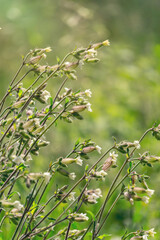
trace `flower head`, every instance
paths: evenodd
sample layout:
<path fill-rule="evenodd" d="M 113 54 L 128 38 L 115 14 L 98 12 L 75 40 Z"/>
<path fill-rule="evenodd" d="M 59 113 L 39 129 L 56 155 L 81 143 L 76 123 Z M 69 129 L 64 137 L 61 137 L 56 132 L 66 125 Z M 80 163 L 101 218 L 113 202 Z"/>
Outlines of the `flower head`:
<path fill-rule="evenodd" d="M 92 93 L 90 89 L 86 89 L 88 90 L 85 90 L 85 94 L 87 97 L 91 97 Z"/>
<path fill-rule="evenodd" d="M 149 197 L 145 196 L 144 197 L 143 195 L 142 200 L 145 204 L 148 204 L 149 202 Z"/>
<path fill-rule="evenodd" d="M 155 231 L 154 233 L 154 228 L 151 229 L 145 232 L 149 235 L 147 236 L 155 237 L 153 236 L 157 233 Z"/>
<path fill-rule="evenodd" d="M 13 205 L 17 210 L 21 211 L 24 207 L 19 201 L 15 201 L 14 203 L 13 201 Z"/>
<path fill-rule="evenodd" d="M 45 177 L 45 182 L 46 184 L 50 181 L 51 175 L 49 172 L 45 172 L 43 175 L 44 179 Z"/>
<path fill-rule="evenodd" d="M 135 140 L 134 143 L 134 145 L 136 149 L 140 149 L 141 146 L 140 145 L 139 141 Z"/>
<path fill-rule="evenodd" d="M 71 192 L 68 196 L 68 200 L 70 201 L 74 201 L 75 199 L 75 192 Z"/>
<path fill-rule="evenodd" d="M 73 214 L 69 214 L 68 218 L 78 222 L 81 222 L 88 221 L 89 218 L 87 216 L 85 212 L 85 214 L 81 213 L 71 213 Z"/>
<path fill-rule="evenodd" d="M 97 203 L 97 199 L 101 197 L 102 197 L 101 190 L 98 188 L 99 189 L 89 190 L 86 189 L 84 193 L 85 198 L 85 202 L 87 202 L 93 204 Z"/>
<path fill-rule="evenodd" d="M 83 161 L 80 157 L 79 155 L 75 160 L 76 160 L 76 163 L 81 166 L 82 166 L 83 162 Z"/>
<path fill-rule="evenodd" d="M 75 180 L 76 176 L 76 174 L 74 172 L 69 174 L 69 178 L 72 180 Z"/>
<path fill-rule="evenodd" d="M 119 154 L 114 153 L 116 152 L 114 150 L 113 152 L 109 154 L 112 159 L 112 162 L 115 163 L 116 163 L 118 155 Z"/>
<path fill-rule="evenodd" d="M 91 105 L 92 104 L 88 103 L 86 105 L 88 111 L 91 112 L 92 112 Z"/>
<path fill-rule="evenodd" d="M 146 189 L 146 192 L 149 197 L 150 197 L 154 194 L 155 190 L 150 189 Z"/>
<path fill-rule="evenodd" d="M 102 148 L 101 147 L 97 145 L 96 147 L 95 147 L 98 153 L 101 154 L 101 150 Z"/>

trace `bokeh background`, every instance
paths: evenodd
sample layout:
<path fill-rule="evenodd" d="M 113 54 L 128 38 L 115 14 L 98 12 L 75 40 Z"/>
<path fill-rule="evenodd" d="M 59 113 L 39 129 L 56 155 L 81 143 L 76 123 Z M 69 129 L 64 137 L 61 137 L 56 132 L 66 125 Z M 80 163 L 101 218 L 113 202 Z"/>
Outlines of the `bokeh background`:
<path fill-rule="evenodd" d="M 40 156 L 33 161 L 31 165 L 32 171 L 41 171 L 46 170 L 49 162 L 68 153 L 77 138 L 91 138 L 105 150 L 111 145 L 113 141 L 112 136 L 116 137 L 117 141 L 126 140 L 133 141 L 139 139 L 144 131 L 160 120 L 160 26 L 159 28 L 160 17 L 159 13 L 160 7 L 160 1 L 156 0 L 152 1 L 148 0 L 143 1 L 133 0 L 128 1 L 122 0 L 89 0 L 85 1 L 63 0 L 56 1 L 52 0 L 38 1 L 40 0 L 29 0 L 25 1 L 17 0 L 0 0 L 0 22 L 2 30 L 0 30 L 0 50 L 1 54 L 0 63 L 0 97 L 2 97 L 11 79 L 21 62 L 21 56 L 25 54 L 31 49 L 37 47 L 44 47 L 51 46 L 53 52 L 49 54 L 47 60 L 51 65 L 56 63 L 56 57 L 63 58 L 67 52 L 71 51 L 76 47 L 87 46 L 91 43 L 93 43 L 109 39 L 111 43 L 110 48 L 104 48 L 99 51 L 99 57 L 101 61 L 95 65 L 86 65 L 78 71 L 78 81 L 75 83 L 68 83 L 69 88 L 73 84 L 74 89 L 92 89 L 93 95 L 91 100 L 93 113 L 85 113 L 85 121 L 75 121 L 71 126 L 60 122 L 56 128 L 48 134 L 48 138 L 51 144 L 47 149 L 41 152 Z M 159 189 L 160 179 L 159 175 L 160 167 L 157 163 L 153 169 L 145 168 L 141 169 L 142 173 L 151 175 L 149 186 L 152 190 L 153 187 L 156 191 L 149 205 L 144 205 L 140 203 L 136 203 L 136 209 L 123 201 L 120 202 L 107 223 L 104 232 L 113 233 L 113 236 L 122 236 L 126 228 L 135 229 L 144 226 L 145 230 L 155 226 L 157 232 L 160 231 L 159 227 L 160 219 L 160 191 Z M 147 150 L 154 154 L 160 155 L 160 143 L 149 136 L 144 140 L 140 152 L 142 153 Z M 54 94 L 59 83 L 50 81 L 49 86 L 50 91 Z M 108 177 L 103 190 L 107 191 L 110 182 L 112 178 L 112 172 Z M 93 153 L 91 161 L 95 161 L 97 155 Z M 159 240 L 159 232 L 155 238 Z"/>

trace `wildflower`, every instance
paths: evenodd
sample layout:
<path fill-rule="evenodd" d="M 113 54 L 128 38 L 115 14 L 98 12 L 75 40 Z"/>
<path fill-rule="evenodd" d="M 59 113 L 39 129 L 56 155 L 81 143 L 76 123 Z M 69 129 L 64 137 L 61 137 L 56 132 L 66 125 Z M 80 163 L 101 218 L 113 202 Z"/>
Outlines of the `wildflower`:
<path fill-rule="evenodd" d="M 68 196 L 68 200 L 70 201 L 74 201 L 75 199 L 75 192 L 71 192 Z"/>
<path fill-rule="evenodd" d="M 29 173 L 28 176 L 30 179 L 34 181 L 40 179 L 42 176 L 43 178 L 43 174 L 41 173 Z"/>
<path fill-rule="evenodd" d="M 46 184 L 50 181 L 51 175 L 49 172 L 45 172 L 44 174 L 43 172 L 43 177 L 45 178 L 45 182 Z"/>
<path fill-rule="evenodd" d="M 153 195 L 155 190 L 150 189 L 146 189 L 146 192 L 149 197 L 151 197 Z"/>
<path fill-rule="evenodd" d="M 43 55 L 39 55 L 31 58 L 30 59 L 28 63 L 28 64 L 32 64 L 33 65 L 37 63 L 41 60 L 42 57 L 46 58 L 45 55 L 46 54 L 41 54 Z"/>
<path fill-rule="evenodd" d="M 97 151 L 100 155 L 101 151 L 101 147 L 97 145 L 98 146 L 92 146 L 84 147 L 82 150 L 82 152 L 86 154 L 87 153 L 89 153 L 95 150 L 97 150 Z"/>
<path fill-rule="evenodd" d="M 148 240 L 148 235 L 146 234 L 144 235 L 143 235 L 142 239 L 144 240 Z"/>
<path fill-rule="evenodd" d="M 83 229 L 83 230 L 77 230 L 77 229 L 71 230 L 69 232 L 68 238 L 73 238 L 73 239 L 77 239 L 78 240 L 79 238 L 77 238 L 78 237 L 81 235 L 86 231 L 86 229 Z M 75 238 L 76 237 L 76 238 Z"/>
<path fill-rule="evenodd" d="M 134 145 L 136 149 L 140 149 L 141 146 L 140 145 L 139 141 L 135 140 L 134 143 Z"/>
<path fill-rule="evenodd" d="M 84 147 L 82 150 L 82 152 L 86 154 L 87 153 L 89 153 L 95 150 L 96 148 L 93 146 L 87 146 L 89 147 Z"/>
<path fill-rule="evenodd" d="M 69 214 L 68 219 L 70 219 L 74 221 L 81 222 L 88 221 L 89 218 L 87 216 L 85 212 L 85 214 L 81 213 L 71 213 L 73 214 Z"/>
<path fill-rule="evenodd" d="M 75 112 L 81 112 L 85 110 L 86 109 L 86 105 L 76 105 L 78 106 L 73 106 L 72 109 L 73 114 Z"/>
<path fill-rule="evenodd" d="M 51 47 L 47 47 L 43 49 L 45 50 L 43 51 L 47 52 L 51 52 L 52 51 Z"/>
<path fill-rule="evenodd" d="M 145 196 L 144 197 L 143 195 L 142 200 L 145 204 L 148 204 L 149 202 L 149 197 Z"/>
<path fill-rule="evenodd" d="M 86 89 L 88 90 L 85 90 L 85 94 L 87 97 L 91 97 L 92 93 L 90 89 Z"/>
<path fill-rule="evenodd" d="M 15 201 L 14 203 L 13 201 L 13 206 L 19 211 L 21 211 L 24 207 L 19 201 Z"/>
<path fill-rule="evenodd" d="M 109 40 L 106 40 L 102 42 L 103 46 L 110 46 L 110 44 Z"/>
<path fill-rule="evenodd" d="M 102 148 L 101 147 L 97 145 L 96 147 L 95 147 L 98 153 L 101 154 L 101 150 Z"/>
<path fill-rule="evenodd" d="M 145 232 L 149 235 L 147 236 L 155 237 L 153 236 L 157 233 L 155 231 L 154 233 L 154 228 L 151 229 Z"/>
<path fill-rule="evenodd" d="M 46 104 L 48 100 L 51 96 L 50 93 L 46 90 L 45 90 L 41 93 L 40 97 L 42 101 L 43 100 Z"/>
<path fill-rule="evenodd" d="M 91 105 L 90 103 L 87 103 L 86 107 L 89 112 L 92 112 Z"/>
<path fill-rule="evenodd" d="M 148 188 L 148 189 L 138 187 L 134 187 L 132 190 L 137 193 L 148 193 L 146 194 L 150 197 L 154 194 L 154 190 Z"/>
<path fill-rule="evenodd" d="M 92 170 L 90 174 L 91 174 L 91 177 L 94 177 L 98 179 L 102 179 L 104 181 L 105 180 L 105 176 L 108 174 L 103 170 L 99 171 L 96 171 Z"/>
<path fill-rule="evenodd" d="M 97 51 L 94 49 L 92 48 L 87 50 L 87 54 L 91 56 L 92 57 L 98 56 L 97 55 Z"/>
<path fill-rule="evenodd" d="M 61 163 L 65 164 L 66 165 L 74 163 L 76 163 L 81 166 L 82 166 L 83 162 L 82 158 L 81 160 L 79 155 L 78 157 L 74 159 L 75 158 L 66 158 L 62 159 Z"/>
<path fill-rule="evenodd" d="M 88 190 L 86 189 L 84 193 L 85 201 L 86 202 L 93 204 L 97 203 L 97 199 L 101 197 L 102 197 L 101 191 L 98 187 L 98 189 L 92 190 Z"/>
<path fill-rule="evenodd" d="M 69 177 L 71 180 L 75 180 L 76 176 L 77 175 L 73 172 L 74 173 L 69 173 Z"/>
<path fill-rule="evenodd" d="M 112 162 L 115 163 L 116 163 L 118 155 L 119 154 L 114 153 L 116 152 L 114 150 L 113 152 L 109 154 L 112 159 Z"/>

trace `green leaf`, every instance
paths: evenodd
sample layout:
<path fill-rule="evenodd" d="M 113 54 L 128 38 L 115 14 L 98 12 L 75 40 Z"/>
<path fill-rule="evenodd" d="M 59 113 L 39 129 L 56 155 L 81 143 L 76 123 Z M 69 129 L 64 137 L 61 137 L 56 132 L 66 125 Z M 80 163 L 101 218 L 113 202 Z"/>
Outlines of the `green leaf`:
<path fill-rule="evenodd" d="M 93 221 L 96 221 L 96 217 L 95 216 L 91 211 L 86 211 L 92 218 Z"/>
<path fill-rule="evenodd" d="M 112 235 L 110 234 L 105 234 L 98 236 L 97 240 L 98 239 L 103 239 L 107 237 L 110 237 Z"/>
<path fill-rule="evenodd" d="M 78 145 L 81 139 L 82 138 L 78 138 L 76 142 L 75 143 L 75 147 Z"/>
<path fill-rule="evenodd" d="M 57 55 L 56 60 L 57 58 L 57 63 L 60 64 L 60 59 Z"/>
<path fill-rule="evenodd" d="M 73 116 L 79 120 L 83 120 L 83 118 L 79 113 L 75 112 L 71 114 L 73 115 Z"/>

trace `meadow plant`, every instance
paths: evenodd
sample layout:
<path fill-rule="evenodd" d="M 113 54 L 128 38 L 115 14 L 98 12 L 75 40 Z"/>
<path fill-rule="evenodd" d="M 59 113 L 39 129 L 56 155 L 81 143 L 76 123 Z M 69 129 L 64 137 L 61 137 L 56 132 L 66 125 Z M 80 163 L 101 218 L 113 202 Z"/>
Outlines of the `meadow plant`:
<path fill-rule="evenodd" d="M 147 204 L 154 193 L 154 190 L 150 189 L 147 182 L 148 177 L 136 171 L 139 165 L 150 167 L 155 163 L 160 161 L 160 157 L 145 152 L 141 154 L 138 153 L 144 138 L 150 133 L 157 139 L 160 140 L 160 125 L 149 128 L 139 139 L 132 142 L 122 140 L 119 144 L 115 139 L 112 145 L 101 155 L 101 149 L 95 142 L 87 139 L 83 141 L 79 140 L 76 141 L 73 148 L 66 156 L 55 159 L 49 164 L 44 172 L 30 172 L 30 165 L 33 155 L 38 158 L 39 152 L 43 147 L 49 147 L 49 143 L 45 137 L 45 133 L 49 130 L 53 131 L 55 125 L 62 120 L 68 123 L 72 123 L 75 119 L 82 120 L 84 111 L 92 111 L 91 105 L 89 99 L 92 94 L 91 89 L 74 91 L 73 89 L 65 87 L 66 82 L 72 80 L 77 80 L 76 72 L 76 68 L 85 64 L 98 62 L 97 54 L 97 50 L 104 46 L 109 46 L 109 41 L 107 40 L 100 43 L 92 44 L 85 48 L 78 48 L 67 54 L 62 61 L 59 58 L 56 65 L 41 65 L 41 60 L 46 58 L 46 54 L 51 51 L 50 47 L 32 50 L 22 59 L 22 63 L 14 77 L 10 83 L 6 93 L 0 103 L 0 125 L 1 129 L 0 148 L 0 161 L 1 165 L 0 172 L 0 197 L 1 231 L 7 230 L 5 239 L 19 240 L 30 239 L 52 239 L 56 240 L 61 239 L 106 239 L 109 235 L 108 230 L 103 228 L 105 223 L 112 212 L 119 199 L 123 199 L 133 205 L 137 200 Z M 124 230 L 124 234 L 121 239 L 137 240 L 141 239 L 145 240 L 149 237 L 153 237 L 156 233 L 152 227 L 150 230 L 139 230 L 130 233 Z M 104 186 L 105 179 L 108 178 L 113 168 L 117 168 L 117 173 L 112 182 L 106 195 L 104 195 L 100 186 Z M 50 79 L 59 79 L 60 85 L 54 97 L 51 94 L 47 89 L 47 84 Z M 62 175 L 62 184 L 68 177 L 69 185 L 63 185 L 59 188 L 55 188 L 51 195 L 47 188 L 54 182 L 58 184 L 56 179 L 58 175 Z M 85 164 L 84 171 L 78 181 L 76 178 L 76 173 L 71 170 L 74 163 L 79 168 Z M 18 193 L 15 189 L 17 182 L 23 184 L 23 189 L 30 189 L 27 197 L 23 192 Z M 100 155 L 96 162 L 92 164 L 87 160 L 93 151 L 97 151 Z M 34 79 L 30 85 L 26 87 L 25 79 L 30 73 L 34 73 Z M 101 198 L 101 204 L 98 211 L 90 211 L 90 205 L 97 204 Z M 43 195 L 47 195 L 47 202 L 43 201 Z M 91 182 L 94 182 L 94 188 L 89 187 Z M 79 184 L 82 184 L 83 188 L 79 191 Z M 96 184 L 98 180 L 98 188 Z M 6 103 L 8 99 L 9 104 Z"/>

